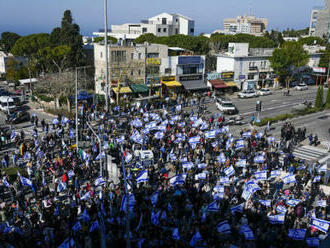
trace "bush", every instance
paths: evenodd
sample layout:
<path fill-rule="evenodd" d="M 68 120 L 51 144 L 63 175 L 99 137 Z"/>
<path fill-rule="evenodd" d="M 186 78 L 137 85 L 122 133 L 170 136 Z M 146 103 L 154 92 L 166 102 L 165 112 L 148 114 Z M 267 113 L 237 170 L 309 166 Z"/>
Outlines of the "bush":
<path fill-rule="evenodd" d="M 61 106 L 64 105 L 68 104 L 67 103 L 67 97 L 63 96 L 60 96 L 59 98 L 59 102 Z"/>
<path fill-rule="evenodd" d="M 54 98 L 50 96 L 38 94 L 39 95 L 35 95 L 38 99 L 45 102 L 49 102 L 54 101 Z"/>

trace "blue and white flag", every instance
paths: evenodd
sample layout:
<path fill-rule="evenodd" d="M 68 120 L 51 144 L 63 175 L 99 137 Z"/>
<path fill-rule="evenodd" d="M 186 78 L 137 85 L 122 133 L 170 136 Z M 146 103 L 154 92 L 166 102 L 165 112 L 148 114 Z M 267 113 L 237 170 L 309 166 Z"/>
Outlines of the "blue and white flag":
<path fill-rule="evenodd" d="M 264 155 L 259 155 L 254 158 L 254 163 L 264 163 L 265 159 Z"/>
<path fill-rule="evenodd" d="M 3 180 L 3 185 L 9 188 L 10 188 L 10 185 L 7 180 L 5 176 L 4 175 L 2 182 Z"/>
<path fill-rule="evenodd" d="M 85 208 L 82 214 L 80 214 L 82 215 L 77 218 L 80 220 L 82 220 L 87 223 L 90 221 L 90 217 L 88 213 L 86 208 Z"/>
<path fill-rule="evenodd" d="M 198 174 L 197 175 L 198 180 L 205 180 L 206 178 L 206 174 L 207 173 L 203 172 Z"/>
<path fill-rule="evenodd" d="M 17 135 L 16 131 L 12 131 L 10 139 L 13 141 L 15 139 Z"/>
<path fill-rule="evenodd" d="M 82 200 L 86 200 L 90 198 L 90 192 L 89 191 L 85 193 L 80 199 Z"/>
<path fill-rule="evenodd" d="M 313 178 L 313 183 L 320 182 L 321 178 L 321 176 L 319 175 L 317 176 L 315 176 L 314 180 Z"/>
<path fill-rule="evenodd" d="M 67 188 L 65 183 L 60 180 L 60 181 L 57 187 L 57 192 L 61 192 L 65 190 Z"/>
<path fill-rule="evenodd" d="M 174 228 L 172 234 L 172 238 L 175 240 L 180 240 L 180 237 L 178 228 Z"/>
<path fill-rule="evenodd" d="M 89 232 L 93 232 L 95 230 L 99 229 L 99 225 L 98 220 L 97 220 L 93 222 L 89 230 Z"/>
<path fill-rule="evenodd" d="M 31 158 L 31 154 L 28 152 L 26 152 L 23 157 L 24 160 L 30 160 Z"/>
<path fill-rule="evenodd" d="M 170 119 L 173 121 L 178 121 L 182 118 L 178 115 L 174 116 Z"/>
<path fill-rule="evenodd" d="M 118 144 L 122 144 L 123 142 L 124 140 L 125 142 L 125 136 L 121 136 L 121 137 L 116 139 L 116 141 Z"/>
<path fill-rule="evenodd" d="M 279 205 L 278 205 L 276 209 L 276 211 L 281 213 L 285 214 L 287 211 L 286 207 Z"/>
<path fill-rule="evenodd" d="M 224 170 L 225 174 L 229 177 L 233 175 L 234 175 L 235 171 L 232 165 L 231 166 L 227 168 Z"/>
<path fill-rule="evenodd" d="M 220 210 L 219 206 L 218 205 L 217 200 L 214 201 L 208 205 L 207 210 L 210 212 L 216 212 Z"/>
<path fill-rule="evenodd" d="M 270 223 L 273 224 L 284 224 L 285 216 L 284 214 L 281 214 L 277 215 L 269 215 L 268 218 Z"/>
<path fill-rule="evenodd" d="M 176 136 L 176 137 L 181 139 L 184 140 L 185 140 L 185 135 L 181 133 L 177 133 Z"/>
<path fill-rule="evenodd" d="M 203 122 L 200 128 L 201 130 L 205 130 L 209 128 L 209 125 L 205 122 Z"/>
<path fill-rule="evenodd" d="M 312 237 L 310 238 L 306 238 L 306 242 L 309 248 L 310 247 L 319 247 L 320 245 L 320 241 L 318 237 Z"/>
<path fill-rule="evenodd" d="M 256 133 L 255 136 L 256 138 L 261 139 L 263 137 L 264 133 L 260 132 Z"/>
<path fill-rule="evenodd" d="M 64 125 L 70 120 L 68 119 L 64 116 L 63 116 L 61 121 L 62 125 Z"/>
<path fill-rule="evenodd" d="M 132 160 L 133 156 L 133 155 L 128 152 L 127 152 L 125 156 L 125 162 L 128 163 Z"/>
<path fill-rule="evenodd" d="M 294 240 L 304 240 L 305 238 L 306 233 L 306 229 L 289 229 L 288 236 L 290 238 Z"/>
<path fill-rule="evenodd" d="M 196 137 L 192 137 L 189 139 L 189 143 L 190 145 L 200 143 L 200 136 L 194 136 Z"/>
<path fill-rule="evenodd" d="M 317 169 L 318 173 L 325 172 L 327 171 L 327 164 L 325 164 L 321 166 Z"/>
<path fill-rule="evenodd" d="M 183 169 L 190 170 L 194 167 L 194 164 L 191 162 L 186 162 L 182 163 L 182 165 Z"/>
<path fill-rule="evenodd" d="M 230 208 L 231 214 L 235 214 L 233 213 L 238 212 L 242 213 L 244 208 L 244 203 L 242 203 L 236 206 L 234 206 Z"/>
<path fill-rule="evenodd" d="M 237 149 L 241 149 L 244 148 L 244 140 L 242 139 L 238 139 L 236 142 L 235 148 Z"/>
<path fill-rule="evenodd" d="M 60 123 L 59 122 L 57 118 L 56 118 L 52 120 L 52 124 L 56 125 Z"/>
<path fill-rule="evenodd" d="M 222 185 L 218 185 L 214 187 L 213 190 L 219 193 L 224 193 L 224 186 Z"/>
<path fill-rule="evenodd" d="M 175 154 L 174 153 L 170 153 L 169 155 L 171 160 L 173 161 L 177 160 L 177 158 Z"/>
<path fill-rule="evenodd" d="M 317 201 L 316 202 L 316 206 L 318 207 L 322 207 L 326 208 L 327 206 L 327 201 L 325 200 L 319 200 Z"/>
<path fill-rule="evenodd" d="M 73 227 L 72 228 L 73 232 L 75 233 L 79 231 L 79 229 L 80 231 L 82 227 L 80 221 L 77 221 Z"/>
<path fill-rule="evenodd" d="M 157 128 L 157 122 L 155 121 L 154 121 L 147 123 L 145 126 L 145 128 L 148 128 L 149 130 L 153 130 Z"/>
<path fill-rule="evenodd" d="M 159 225 L 159 221 L 161 212 L 160 209 L 156 214 L 153 210 L 151 217 L 151 221 L 153 225 L 157 226 Z"/>
<path fill-rule="evenodd" d="M 225 221 L 224 221 L 218 224 L 217 227 L 217 231 L 220 233 L 225 234 L 229 234 L 231 233 L 231 229 L 229 224 L 227 220 Z"/>
<path fill-rule="evenodd" d="M 189 244 L 191 247 L 195 247 L 199 241 L 202 241 L 203 239 L 199 231 L 196 231 L 196 232 L 192 238 Z"/>
<path fill-rule="evenodd" d="M 289 175 L 282 178 L 284 184 L 296 183 L 295 175 Z"/>
<path fill-rule="evenodd" d="M 289 199 L 291 200 L 287 200 L 286 203 L 288 205 L 292 207 L 294 207 L 300 203 L 302 201 L 298 199 Z"/>
<path fill-rule="evenodd" d="M 182 107 L 181 104 L 180 104 L 176 106 L 176 111 L 179 111 L 177 112 L 181 111 Z"/>
<path fill-rule="evenodd" d="M 244 132 L 242 135 L 242 137 L 247 138 L 251 137 L 252 133 L 251 131 L 247 131 L 249 132 Z"/>
<path fill-rule="evenodd" d="M 75 137 L 75 133 L 74 130 L 70 129 L 69 134 L 70 139 L 73 139 Z"/>
<path fill-rule="evenodd" d="M 155 192 L 151 195 L 150 200 L 154 208 L 156 205 L 158 200 L 159 192 L 157 191 Z"/>
<path fill-rule="evenodd" d="M 132 121 L 131 124 L 132 125 L 137 128 L 144 126 L 143 125 L 142 121 L 140 119 L 136 119 Z"/>
<path fill-rule="evenodd" d="M 130 212 L 132 211 L 136 203 L 136 202 L 135 198 L 133 194 L 129 194 L 128 201 L 128 207 Z M 120 211 L 122 211 L 126 212 L 127 210 L 127 198 L 126 193 L 122 198 L 121 204 Z"/>
<path fill-rule="evenodd" d="M 223 126 L 225 127 L 220 128 L 218 132 L 222 134 L 230 132 L 229 131 L 229 126 Z"/>
<path fill-rule="evenodd" d="M 256 180 L 258 181 L 261 180 L 259 181 L 263 180 L 267 180 L 267 171 L 265 170 L 263 171 L 255 172 L 254 175 Z"/>
<path fill-rule="evenodd" d="M 240 167 L 245 168 L 246 166 L 246 159 L 238 159 L 240 160 L 236 161 L 236 167 Z"/>
<path fill-rule="evenodd" d="M 216 138 L 216 134 L 217 136 L 216 131 L 217 130 L 213 130 L 209 131 L 206 131 L 204 134 L 206 139 L 212 139 Z"/>
<path fill-rule="evenodd" d="M 159 125 L 157 128 L 157 130 L 165 132 L 163 131 L 166 131 L 166 127 L 167 129 L 166 125 Z"/>
<path fill-rule="evenodd" d="M 260 190 L 260 188 L 254 181 L 250 181 L 246 183 L 242 194 L 242 199 L 243 197 L 246 201 L 258 190 Z"/>
<path fill-rule="evenodd" d="M 312 218 L 312 221 L 311 226 L 325 233 L 327 233 L 328 229 L 329 229 L 330 221 L 327 221 L 315 218 Z"/>
<path fill-rule="evenodd" d="M 94 183 L 96 187 L 100 186 L 106 183 L 106 180 L 102 177 L 98 177 L 95 181 Z"/>
<path fill-rule="evenodd" d="M 213 148 L 216 148 L 218 145 L 218 141 L 214 141 L 216 142 L 212 142 L 211 144 Z"/>
<path fill-rule="evenodd" d="M 268 142 L 271 144 L 275 143 L 275 137 L 268 137 Z"/>
<path fill-rule="evenodd" d="M 230 177 L 220 177 L 220 183 L 222 184 L 226 184 L 231 182 L 229 178 Z"/>
<path fill-rule="evenodd" d="M 263 205 L 267 207 L 271 207 L 271 200 L 259 200 L 259 202 Z"/>
<path fill-rule="evenodd" d="M 136 182 L 139 183 L 147 182 L 148 180 L 148 172 L 146 170 L 142 170 L 144 171 L 141 171 L 139 176 L 136 178 Z"/>
<path fill-rule="evenodd" d="M 248 225 L 242 225 L 240 228 L 240 233 L 244 235 L 246 240 L 252 240 L 256 239 L 254 237 L 254 235 L 252 231 Z"/>
<path fill-rule="evenodd" d="M 84 160 L 88 160 L 88 154 L 84 151 L 82 149 L 82 159 Z"/>
<path fill-rule="evenodd" d="M 281 175 L 281 170 L 273 170 L 272 172 L 271 170 L 271 174 L 270 177 L 277 177 Z"/>
<path fill-rule="evenodd" d="M 226 141 L 226 150 L 228 150 L 232 144 L 234 140 L 234 138 L 232 137 L 230 138 Z M 244 141 L 243 143 L 243 148 L 244 146 Z"/>
<path fill-rule="evenodd" d="M 33 188 L 33 184 L 32 181 L 22 176 L 20 176 L 20 179 L 23 186 L 29 186 Z"/>
<path fill-rule="evenodd" d="M 207 165 L 205 164 L 207 163 L 199 163 L 198 166 L 199 169 L 205 169 Z"/>
<path fill-rule="evenodd" d="M 100 152 L 102 153 L 99 153 L 95 159 L 97 161 L 101 160 L 99 159 L 104 159 L 105 157 L 106 156 L 104 151 Z"/>
<path fill-rule="evenodd" d="M 154 136 L 156 139 L 162 139 L 164 136 L 164 132 L 156 132 Z"/>
<path fill-rule="evenodd" d="M 183 184 L 185 183 L 185 178 L 187 177 L 183 174 L 179 174 L 173 177 L 168 181 L 170 181 L 170 185 L 173 186 Z"/>
<path fill-rule="evenodd" d="M 70 180 L 75 174 L 73 170 L 69 170 L 71 171 L 67 171 L 69 172 L 67 173 Z"/>
<path fill-rule="evenodd" d="M 224 164 L 226 161 L 226 157 L 224 153 L 221 153 L 217 158 L 218 162 Z"/>
<path fill-rule="evenodd" d="M 195 122 L 199 119 L 198 118 L 197 116 L 191 116 L 190 119 L 190 121 Z"/>

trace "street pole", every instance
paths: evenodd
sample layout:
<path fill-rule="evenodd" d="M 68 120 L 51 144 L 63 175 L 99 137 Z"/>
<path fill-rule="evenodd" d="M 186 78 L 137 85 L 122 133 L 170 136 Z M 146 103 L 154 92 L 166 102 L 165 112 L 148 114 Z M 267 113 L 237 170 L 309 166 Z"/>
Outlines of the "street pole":
<path fill-rule="evenodd" d="M 102 148 L 101 144 L 101 140 L 94 130 L 93 129 L 89 122 L 87 121 L 86 120 L 87 125 L 90 129 L 92 132 L 96 137 L 99 143 L 99 153 L 101 154 L 101 150 Z M 101 156 L 100 161 L 100 169 L 99 174 L 101 178 L 102 176 L 102 156 Z"/>
<path fill-rule="evenodd" d="M 105 39 L 104 37 L 105 45 L 105 62 L 106 70 L 105 68 L 106 78 L 106 110 L 108 113 L 109 109 L 109 104 L 108 100 L 109 96 L 109 83 L 108 66 L 108 44 L 107 31 L 108 27 L 107 20 L 107 0 L 104 0 L 104 15 L 105 33 Z"/>
<path fill-rule="evenodd" d="M 76 145 L 77 153 L 79 152 L 79 148 L 78 144 L 79 140 L 78 133 L 78 98 L 77 100 L 78 94 L 78 68 L 76 68 L 76 72 L 75 89 L 75 106 L 76 104 L 75 109 L 76 109 L 75 118 L 76 134 Z"/>
<path fill-rule="evenodd" d="M 328 70 L 326 83 L 328 84 L 329 77 L 330 69 L 330 57 L 329 60 Z"/>

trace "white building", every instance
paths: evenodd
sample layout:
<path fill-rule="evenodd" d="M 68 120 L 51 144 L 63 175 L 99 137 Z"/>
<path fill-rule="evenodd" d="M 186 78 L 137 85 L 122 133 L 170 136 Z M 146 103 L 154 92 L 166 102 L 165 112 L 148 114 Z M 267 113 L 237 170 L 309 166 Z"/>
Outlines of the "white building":
<path fill-rule="evenodd" d="M 195 22 L 190 18 L 184 16 L 180 14 L 173 14 L 163 13 L 156 16 L 150 18 L 146 20 L 143 20 L 139 23 L 129 23 L 118 25 L 111 25 L 111 30 L 108 35 L 116 38 L 125 40 L 127 39 L 131 40 L 135 39 L 141 35 L 148 33 L 151 33 L 159 37 L 164 36 L 168 36 L 176 34 L 193 35 L 195 31 L 194 28 Z M 104 36 L 104 29 L 100 32 L 94 32 L 93 35 L 100 36 Z"/>
<path fill-rule="evenodd" d="M 228 18 L 224 19 L 224 30 L 217 30 L 212 33 L 220 32 L 219 33 L 231 34 L 235 34 L 242 33 L 260 36 L 264 34 L 266 30 L 268 24 L 268 20 L 265 18 L 258 18 L 254 16 L 239 16 L 235 18 Z"/>
<path fill-rule="evenodd" d="M 6 64 L 7 60 L 11 57 L 13 57 L 13 55 L 12 54 L 1 51 L 0 52 L 0 75 L 5 74 L 6 72 Z"/>

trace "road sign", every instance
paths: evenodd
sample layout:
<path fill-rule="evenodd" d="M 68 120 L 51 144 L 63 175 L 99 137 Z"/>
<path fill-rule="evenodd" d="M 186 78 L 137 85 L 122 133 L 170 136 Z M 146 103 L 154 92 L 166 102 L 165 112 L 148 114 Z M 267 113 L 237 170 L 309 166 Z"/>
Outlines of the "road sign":
<path fill-rule="evenodd" d="M 262 102 L 261 101 L 257 101 L 256 104 L 256 110 L 257 112 L 261 112 L 262 106 Z"/>

